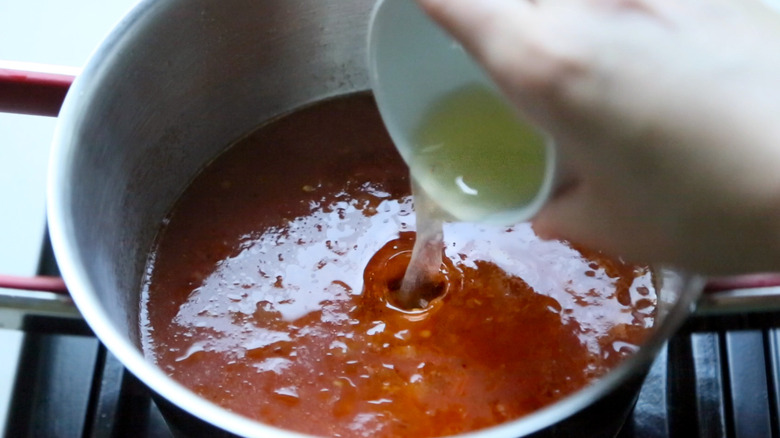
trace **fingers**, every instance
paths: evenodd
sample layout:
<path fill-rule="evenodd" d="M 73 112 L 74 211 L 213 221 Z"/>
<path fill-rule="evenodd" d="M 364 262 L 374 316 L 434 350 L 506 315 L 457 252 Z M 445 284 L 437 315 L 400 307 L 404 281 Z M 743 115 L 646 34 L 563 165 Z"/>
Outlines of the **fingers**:
<path fill-rule="evenodd" d="M 513 51 L 522 40 L 522 32 L 535 6 L 526 0 L 417 0 L 430 17 L 444 28 L 468 50 L 490 67 L 504 59 Z"/>
<path fill-rule="evenodd" d="M 421 7 L 427 12 L 430 17 L 446 29 L 457 39 L 474 47 L 482 45 L 489 39 L 506 38 L 503 29 L 515 23 L 517 16 L 529 13 L 533 5 L 527 1 L 509 0 L 418 0 Z"/>
<path fill-rule="evenodd" d="M 542 22 L 540 13 L 542 2 L 548 4 L 565 0 L 528 0 L 417 0 L 429 16 L 451 34 L 490 74 L 496 83 L 525 116 L 538 125 L 546 128 L 545 114 L 551 112 L 547 107 L 556 101 L 561 70 L 568 71 L 568 53 L 565 48 L 558 51 L 557 26 L 549 26 Z"/>

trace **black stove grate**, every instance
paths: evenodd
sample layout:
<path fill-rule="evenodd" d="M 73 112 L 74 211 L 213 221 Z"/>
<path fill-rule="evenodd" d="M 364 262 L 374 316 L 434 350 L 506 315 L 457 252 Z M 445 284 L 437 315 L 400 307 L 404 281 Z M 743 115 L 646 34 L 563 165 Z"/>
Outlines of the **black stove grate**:
<path fill-rule="evenodd" d="M 745 438 L 780 437 L 778 421 L 778 397 L 780 393 L 780 330 L 771 328 L 712 332 L 683 332 L 672 338 L 657 358 L 642 388 L 635 408 L 618 438 L 681 438 L 702 437 Z M 26 337 L 7 430 L 7 437 L 168 438 L 172 435 L 145 386 L 134 377 L 92 335 L 47 333 L 41 328 L 49 325 L 41 320 Z"/>
<path fill-rule="evenodd" d="M 619 438 L 657 438 L 721 437 L 746 438 L 778 437 L 778 368 L 779 358 L 777 349 L 780 336 L 778 329 L 771 328 L 758 330 L 739 329 L 715 332 L 683 332 L 672 338 L 656 360 L 642 388 L 635 408 Z"/>

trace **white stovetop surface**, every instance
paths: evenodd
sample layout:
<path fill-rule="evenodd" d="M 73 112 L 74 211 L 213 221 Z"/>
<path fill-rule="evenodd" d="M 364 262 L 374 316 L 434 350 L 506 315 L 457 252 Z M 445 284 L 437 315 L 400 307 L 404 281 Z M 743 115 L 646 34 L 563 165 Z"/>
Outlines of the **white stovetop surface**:
<path fill-rule="evenodd" d="M 0 274 L 31 275 L 36 272 L 45 229 L 45 190 L 48 153 L 56 119 L 52 118 L 0 113 Z M 34 63 L 70 67 L 65 69 L 46 67 L 44 71 L 62 71 L 72 74 L 85 64 L 89 56 L 118 21 L 139 0 L 30 0 L 18 1 L 0 0 L 0 67 L 13 67 L 8 62 Z M 0 436 L 4 436 L 5 423 L 22 340 L 24 333 L 0 329 L 0 424 Z"/>

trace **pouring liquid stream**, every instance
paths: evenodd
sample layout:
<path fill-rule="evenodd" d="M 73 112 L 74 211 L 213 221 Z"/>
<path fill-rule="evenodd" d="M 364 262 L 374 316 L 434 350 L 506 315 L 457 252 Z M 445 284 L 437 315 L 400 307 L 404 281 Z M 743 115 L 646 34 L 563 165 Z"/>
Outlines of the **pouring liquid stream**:
<path fill-rule="evenodd" d="M 441 268 L 443 261 L 443 215 L 434 201 L 428 197 L 414 180 L 412 186 L 412 192 L 415 202 L 415 209 L 417 225 L 416 239 L 414 244 L 410 261 L 397 293 L 396 302 L 405 309 L 425 309 L 431 300 L 437 296 L 439 291 L 443 290 L 445 280 L 441 274 Z"/>
<path fill-rule="evenodd" d="M 529 124 L 520 119 L 513 109 L 492 90 L 482 84 L 467 85 L 446 95 L 432 105 L 423 116 L 418 127 L 411 137 L 411 155 L 407 157 L 413 182 L 412 187 L 417 219 L 417 235 L 409 265 L 394 300 L 404 309 L 424 309 L 438 291 L 446 290 L 441 270 L 443 251 L 443 222 L 451 219 L 468 221 L 499 222 L 512 215 L 514 211 L 532 203 L 542 189 L 545 177 L 548 149 L 545 137 Z"/>

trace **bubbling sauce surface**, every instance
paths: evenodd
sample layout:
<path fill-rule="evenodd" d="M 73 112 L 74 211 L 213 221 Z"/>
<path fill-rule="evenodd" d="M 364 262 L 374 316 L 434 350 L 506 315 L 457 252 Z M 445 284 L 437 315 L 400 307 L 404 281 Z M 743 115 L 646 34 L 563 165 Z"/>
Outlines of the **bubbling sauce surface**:
<path fill-rule="evenodd" d="M 539 240 L 528 223 L 505 228 L 468 224 L 445 224 L 444 233 L 443 293 L 422 313 L 401 312 L 388 303 L 388 290 L 398 286 L 412 250 L 415 220 L 406 168 L 386 134 L 370 95 L 354 95 L 322 102 L 265 125 L 220 156 L 194 180 L 165 221 L 149 262 L 142 293 L 140 329 L 144 353 L 166 372 L 198 394 L 237 413 L 278 427 L 321 436 L 356 437 L 434 437 L 483 428 L 526 415 L 579 389 L 604 374 L 637 348 L 653 326 L 656 296 L 650 271 L 579 250 L 564 242 Z"/>

